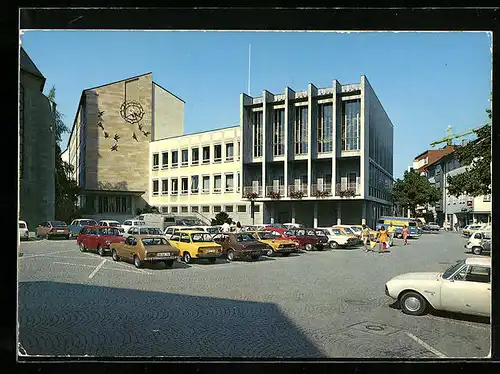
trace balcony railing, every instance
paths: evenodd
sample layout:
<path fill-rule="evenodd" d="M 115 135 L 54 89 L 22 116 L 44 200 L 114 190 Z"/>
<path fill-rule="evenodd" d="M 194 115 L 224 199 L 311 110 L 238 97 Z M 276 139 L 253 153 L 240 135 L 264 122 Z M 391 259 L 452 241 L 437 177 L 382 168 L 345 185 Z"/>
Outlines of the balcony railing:
<path fill-rule="evenodd" d="M 263 190 L 262 186 L 245 186 L 243 189 L 243 197 L 245 197 L 251 194 L 256 194 L 255 197 L 262 197 Z"/>
<path fill-rule="evenodd" d="M 349 191 L 349 192 L 354 194 L 354 196 L 358 196 L 361 194 L 360 189 L 360 183 L 350 183 L 344 184 L 338 183 L 337 182 L 335 192 L 336 190 L 336 196 L 340 196 L 340 195 L 345 192 L 342 191 Z"/>
<path fill-rule="evenodd" d="M 332 185 L 328 183 L 324 183 L 322 184 L 312 184 L 311 187 L 311 196 L 318 197 L 327 197 L 332 196 Z"/>
<path fill-rule="evenodd" d="M 308 196 L 308 187 L 305 183 L 304 185 L 289 185 L 288 188 L 288 196 L 293 198 L 296 197 L 301 197 Z"/>
<path fill-rule="evenodd" d="M 284 185 L 279 185 L 281 186 L 266 186 L 266 197 L 275 198 L 285 197 L 284 196 L 285 192 L 285 188 Z"/>

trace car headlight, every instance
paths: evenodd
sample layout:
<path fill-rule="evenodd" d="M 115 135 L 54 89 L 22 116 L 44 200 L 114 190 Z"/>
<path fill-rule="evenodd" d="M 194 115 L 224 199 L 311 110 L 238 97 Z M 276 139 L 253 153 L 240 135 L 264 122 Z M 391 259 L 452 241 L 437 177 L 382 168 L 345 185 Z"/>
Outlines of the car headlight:
<path fill-rule="evenodd" d="M 105 243 L 108 247 L 110 245 L 110 241 L 108 240 L 106 240 Z"/>

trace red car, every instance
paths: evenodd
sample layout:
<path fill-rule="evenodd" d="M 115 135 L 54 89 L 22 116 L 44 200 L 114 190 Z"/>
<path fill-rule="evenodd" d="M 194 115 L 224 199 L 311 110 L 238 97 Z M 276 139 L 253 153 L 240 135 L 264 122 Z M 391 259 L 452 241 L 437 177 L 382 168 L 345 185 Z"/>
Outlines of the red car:
<path fill-rule="evenodd" d="M 267 227 L 262 230 L 271 231 L 282 238 L 291 240 L 297 243 L 297 249 L 309 251 L 315 248 L 318 248 L 318 238 L 315 236 L 304 235 L 300 235 L 302 231 L 306 231 L 304 229 L 296 230 L 297 229 L 290 230 L 285 228 Z"/>
<path fill-rule="evenodd" d="M 125 240 L 118 227 L 98 226 L 84 226 L 77 237 L 77 243 L 80 249 L 80 251 L 85 252 L 88 250 L 96 251 L 100 256 L 104 256 L 106 252 L 111 251 L 110 247 L 111 243 L 117 243 L 124 242 Z"/>

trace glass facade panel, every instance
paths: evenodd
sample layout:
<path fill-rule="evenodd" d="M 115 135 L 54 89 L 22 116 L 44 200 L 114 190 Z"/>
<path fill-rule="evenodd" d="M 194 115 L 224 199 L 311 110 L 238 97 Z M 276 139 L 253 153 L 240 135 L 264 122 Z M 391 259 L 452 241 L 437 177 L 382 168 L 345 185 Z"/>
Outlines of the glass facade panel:
<path fill-rule="evenodd" d="M 284 155 L 284 109 L 278 109 L 273 111 L 273 156 L 280 156 Z"/>
<path fill-rule="evenodd" d="M 333 105 L 330 103 L 326 104 L 318 104 L 318 132 L 317 136 L 318 142 L 318 152 L 322 153 L 325 152 L 332 152 L 333 148 Z"/>
<path fill-rule="evenodd" d="M 304 154 L 308 152 L 308 107 L 306 106 L 296 107 L 295 136 L 295 154 Z"/>
<path fill-rule="evenodd" d="M 262 157 L 262 151 L 263 131 L 262 127 L 263 125 L 263 112 L 252 112 L 253 134 L 253 157 Z"/>
<path fill-rule="evenodd" d="M 360 150 L 360 100 L 354 100 L 352 101 L 347 101 L 343 102 L 342 117 L 342 150 Z"/>

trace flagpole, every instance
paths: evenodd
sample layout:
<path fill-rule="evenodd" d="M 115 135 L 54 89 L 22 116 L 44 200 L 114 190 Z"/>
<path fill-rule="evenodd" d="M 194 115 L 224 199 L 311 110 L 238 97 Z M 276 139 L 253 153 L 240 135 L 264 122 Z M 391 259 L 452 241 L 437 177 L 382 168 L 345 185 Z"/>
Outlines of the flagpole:
<path fill-rule="evenodd" d="M 249 44 L 249 51 L 248 68 L 248 94 L 250 97 L 250 77 L 251 59 L 251 44 Z"/>

